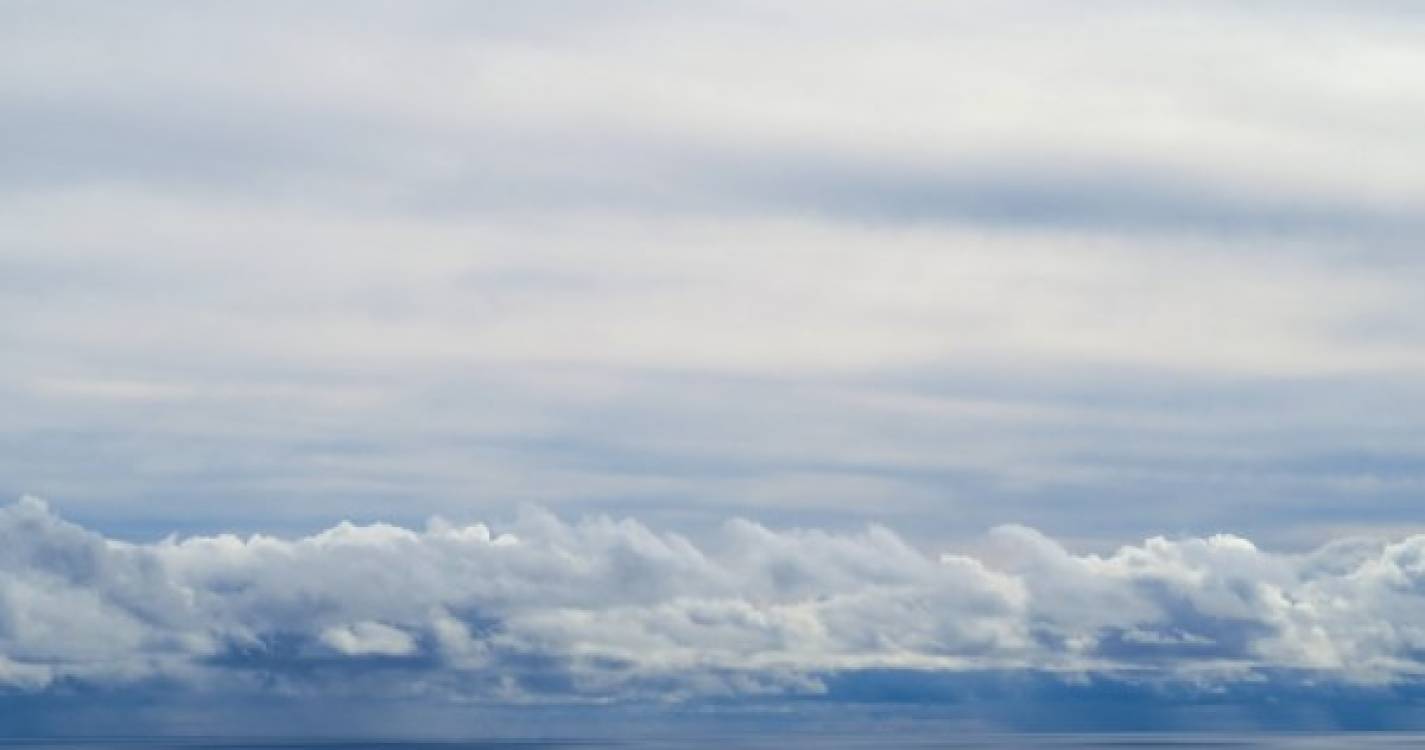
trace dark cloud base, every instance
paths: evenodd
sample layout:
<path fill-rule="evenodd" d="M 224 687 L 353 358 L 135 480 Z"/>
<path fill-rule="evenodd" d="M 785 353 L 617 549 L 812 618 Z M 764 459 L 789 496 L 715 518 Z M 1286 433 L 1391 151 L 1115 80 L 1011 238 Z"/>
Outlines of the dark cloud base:
<path fill-rule="evenodd" d="M 1417 684 L 1375 688 L 1322 683 L 1305 674 L 1271 674 L 1260 684 L 1217 692 L 1154 689 L 1102 676 L 1073 684 L 1056 675 L 1018 670 L 967 674 L 908 670 L 868 670 L 828 676 L 828 694 L 794 699 L 738 699 L 665 705 L 632 703 L 507 706 L 486 703 L 462 704 L 426 700 L 248 694 L 195 695 L 171 685 L 68 689 L 35 694 L 10 692 L 0 696 L 0 735 L 9 737 L 184 736 L 436 738 L 625 738 L 696 737 L 807 733 L 861 735 L 871 731 L 932 738 L 949 732 L 1336 732 L 1425 731 L 1425 690 Z"/>

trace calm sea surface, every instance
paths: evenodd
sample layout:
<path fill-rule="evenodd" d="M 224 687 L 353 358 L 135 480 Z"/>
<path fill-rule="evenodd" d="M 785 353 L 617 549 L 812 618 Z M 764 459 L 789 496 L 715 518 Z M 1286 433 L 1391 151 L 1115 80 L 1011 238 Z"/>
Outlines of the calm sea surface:
<path fill-rule="evenodd" d="M 870 750 L 877 748 L 916 750 L 953 750 L 1078 749 L 1130 750 L 1137 748 L 1160 750 L 1228 748 L 1270 750 L 1329 748 L 1425 748 L 1425 734 L 1152 734 L 1030 734 L 978 735 L 935 738 L 900 738 L 893 736 L 825 736 L 807 735 L 764 737 L 745 736 L 624 740 L 434 740 L 426 741 L 392 740 L 194 738 L 50 739 L 0 739 L 0 750 L 516 750 L 694 750 L 701 748 L 724 750 Z"/>

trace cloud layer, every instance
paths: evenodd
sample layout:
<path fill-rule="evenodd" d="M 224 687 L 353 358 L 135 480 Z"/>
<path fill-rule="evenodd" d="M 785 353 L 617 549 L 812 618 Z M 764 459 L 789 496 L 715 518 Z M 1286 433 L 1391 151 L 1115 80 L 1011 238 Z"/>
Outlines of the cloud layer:
<path fill-rule="evenodd" d="M 1402 2 L 887 2 L 642 2 L 427 3 L 322 3 L 4 3 L 0 16 L 0 414 L 0 497 L 64 497 L 73 515 L 108 533 L 310 531 L 346 518 L 419 524 L 427 515 L 498 515 L 510 502 L 532 502 L 560 513 L 605 512 L 690 531 L 735 515 L 845 529 L 883 520 L 923 543 L 1016 521 L 1077 542 L 1228 530 L 1297 550 L 1339 535 L 1414 525 L 1425 476 L 1425 333 L 1419 236 L 1425 164 L 1425 17 Z"/>
<path fill-rule="evenodd" d="M 92 687 L 169 685 L 165 690 L 259 694 L 381 696 L 504 704 L 666 702 L 778 697 L 837 698 L 850 674 L 901 674 L 900 684 L 934 683 L 935 675 L 998 672 L 1045 674 L 1066 686 L 1104 679 L 1142 688 L 1212 693 L 1293 673 L 1319 685 L 1413 685 L 1425 663 L 1425 535 L 1390 543 L 1339 541 L 1307 554 L 1272 554 L 1234 536 L 1148 540 L 1104 556 L 1075 554 L 1031 529 L 1007 526 L 992 531 L 977 555 L 924 553 L 882 527 L 851 534 L 772 529 L 738 519 L 701 544 L 630 521 L 595 518 L 570 524 L 544 512 L 529 512 L 503 530 L 433 521 L 421 532 L 389 525 L 341 525 L 304 538 L 198 536 L 138 545 L 112 540 L 60 519 L 39 500 L 26 499 L 0 510 L 0 681 L 9 693 L 52 693 Z"/>

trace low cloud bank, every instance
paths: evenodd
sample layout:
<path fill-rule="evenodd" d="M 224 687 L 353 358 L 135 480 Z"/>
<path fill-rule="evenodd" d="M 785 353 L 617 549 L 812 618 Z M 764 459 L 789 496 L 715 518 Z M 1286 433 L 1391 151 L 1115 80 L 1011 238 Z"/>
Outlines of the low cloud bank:
<path fill-rule="evenodd" d="M 198 690 L 250 689 L 504 702 L 670 700 L 825 695 L 843 675 L 1026 671 L 1074 682 L 1110 680 L 1204 691 L 1227 689 L 1289 672 L 1336 685 L 1388 685 L 1416 681 L 1425 661 L 1425 535 L 1393 543 L 1346 539 L 1307 554 L 1266 553 L 1240 537 L 1152 539 L 1105 556 L 1078 555 L 1029 528 L 993 529 L 980 558 L 961 554 L 928 555 L 880 526 L 853 535 L 809 530 L 778 531 L 737 519 L 699 543 L 632 522 L 597 518 L 571 523 L 543 513 L 527 513 L 505 530 L 432 521 L 425 530 L 344 524 L 305 538 L 210 536 L 137 544 L 112 540 L 59 518 L 44 502 L 28 498 L 0 510 L 0 683 L 7 692 L 44 692 L 91 686 L 172 684 Z"/>

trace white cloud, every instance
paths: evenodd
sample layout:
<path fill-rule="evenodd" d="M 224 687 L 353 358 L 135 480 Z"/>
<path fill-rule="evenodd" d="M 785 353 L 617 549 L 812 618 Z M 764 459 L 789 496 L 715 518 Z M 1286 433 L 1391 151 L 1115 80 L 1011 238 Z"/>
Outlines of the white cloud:
<path fill-rule="evenodd" d="M 416 652 L 417 645 L 414 639 L 406 632 L 377 622 L 363 621 L 349 625 L 329 627 L 321 633 L 318 640 L 324 644 L 347 656 L 407 656 Z"/>
<path fill-rule="evenodd" d="M 306 538 L 198 536 L 143 545 L 112 541 L 59 519 L 41 501 L 26 499 L 0 510 L 0 681 L 30 692 L 63 681 L 118 685 L 158 677 L 207 688 L 238 688 L 256 675 L 298 691 L 323 687 L 374 693 L 431 690 L 448 697 L 503 701 L 673 699 L 820 692 L 827 675 L 867 669 L 1048 671 L 1071 681 L 1085 673 L 1216 686 L 1274 670 L 1302 670 L 1328 681 L 1365 684 L 1417 679 L 1424 670 L 1425 630 L 1410 624 L 1425 616 L 1425 536 L 1392 543 L 1341 542 L 1302 556 L 1264 552 L 1238 536 L 1149 540 L 1105 556 L 1074 554 L 1033 530 L 1011 526 L 995 531 L 984 557 L 925 554 L 882 527 L 848 535 L 810 530 L 778 531 L 736 520 L 703 544 L 627 521 L 595 518 L 570 524 L 543 513 L 526 514 L 506 533 L 434 521 L 426 531 L 345 524 Z"/>

